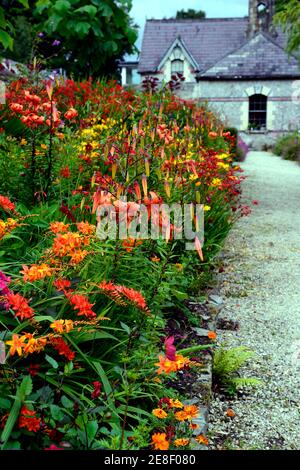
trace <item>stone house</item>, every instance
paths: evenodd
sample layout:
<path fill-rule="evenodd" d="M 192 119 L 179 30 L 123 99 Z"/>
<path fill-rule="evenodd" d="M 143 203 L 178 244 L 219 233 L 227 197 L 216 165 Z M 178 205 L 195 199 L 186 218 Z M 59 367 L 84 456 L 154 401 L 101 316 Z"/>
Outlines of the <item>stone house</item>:
<path fill-rule="evenodd" d="M 300 70 L 298 60 L 293 56 L 289 56 L 286 51 L 286 35 L 272 24 L 275 11 L 275 0 L 249 0 L 249 16 L 244 18 L 229 18 L 194 20 L 148 20 L 145 27 L 141 52 L 138 65 L 138 70 L 142 78 L 146 76 L 156 76 L 162 81 L 168 81 L 174 72 L 183 73 L 186 80 L 179 93 L 182 98 L 205 100 L 228 125 L 238 128 L 245 141 L 257 147 L 273 142 L 281 133 L 300 129 Z"/>

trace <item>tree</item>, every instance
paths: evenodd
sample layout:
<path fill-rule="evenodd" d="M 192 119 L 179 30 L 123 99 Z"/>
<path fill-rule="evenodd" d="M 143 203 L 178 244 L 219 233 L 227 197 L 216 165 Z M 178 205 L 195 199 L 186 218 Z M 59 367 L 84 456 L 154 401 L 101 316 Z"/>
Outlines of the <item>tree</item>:
<path fill-rule="evenodd" d="M 3 0 L 0 9 L 0 44 L 4 49 L 8 49 L 12 50 L 13 48 L 14 41 L 13 37 L 15 33 L 14 26 L 7 18 L 9 12 L 13 11 L 14 4 L 22 5 L 24 10 L 29 8 L 28 0 L 13 0 L 9 2 L 5 0 Z"/>
<path fill-rule="evenodd" d="M 24 35 L 27 30 L 27 41 L 34 50 L 34 55 L 46 60 L 48 68 L 63 68 L 68 74 L 78 78 L 91 76 L 96 77 L 112 75 L 117 71 L 117 61 L 126 53 L 135 53 L 135 43 L 137 36 L 137 31 L 129 15 L 132 0 L 30 0 L 30 8 L 20 7 L 15 10 L 9 8 L 6 14 L 8 19 L 11 14 L 10 22 L 15 25 L 15 32 L 20 28 L 15 18 L 23 25 L 30 26 L 29 30 L 21 26 Z M 6 56 L 22 62 L 28 61 L 28 49 L 22 52 L 18 39 L 16 38 L 12 53 Z"/>
<path fill-rule="evenodd" d="M 299 0 L 285 0 L 283 3 L 282 0 L 278 0 L 277 9 L 278 7 L 278 13 L 276 14 L 274 19 L 276 24 L 281 24 L 283 31 L 287 33 L 288 37 L 288 41 L 287 48 L 288 52 L 292 54 L 299 54 L 300 42 L 300 4 Z"/>
<path fill-rule="evenodd" d="M 202 19 L 206 17 L 206 13 L 204 11 L 200 10 L 197 11 L 193 9 L 190 9 L 186 10 L 182 9 L 182 10 L 177 11 L 176 15 L 176 19 Z"/>

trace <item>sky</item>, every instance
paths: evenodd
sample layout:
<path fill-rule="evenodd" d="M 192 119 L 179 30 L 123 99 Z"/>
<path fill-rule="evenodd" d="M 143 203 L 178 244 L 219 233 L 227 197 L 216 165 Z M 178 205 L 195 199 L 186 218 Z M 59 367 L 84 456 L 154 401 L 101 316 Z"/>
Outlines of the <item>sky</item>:
<path fill-rule="evenodd" d="M 176 15 L 177 10 L 192 8 L 196 10 L 204 10 L 207 17 L 242 17 L 248 15 L 248 0 L 133 0 L 133 7 L 130 13 L 131 16 L 140 27 L 139 32 L 139 38 L 137 42 L 137 47 L 140 49 L 145 21 L 152 18 L 159 19 L 166 17 L 166 19 Z"/>

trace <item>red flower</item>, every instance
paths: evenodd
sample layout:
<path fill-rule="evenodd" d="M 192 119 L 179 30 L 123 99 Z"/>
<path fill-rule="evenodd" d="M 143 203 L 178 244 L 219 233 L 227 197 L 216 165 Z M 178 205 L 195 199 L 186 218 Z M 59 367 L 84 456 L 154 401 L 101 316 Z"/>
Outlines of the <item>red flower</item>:
<path fill-rule="evenodd" d="M 50 339 L 52 346 L 59 354 L 65 357 L 70 361 L 72 361 L 73 360 L 75 356 L 75 352 L 72 351 L 62 338 L 58 337 L 55 337 Z"/>
<path fill-rule="evenodd" d="M 45 451 L 53 451 L 64 450 L 64 448 L 60 447 L 55 446 L 57 445 L 51 444 L 48 448 L 44 448 Z"/>
<path fill-rule="evenodd" d="M 70 120 L 77 117 L 78 116 L 78 112 L 74 108 L 70 108 L 64 115 L 64 117 L 68 120 Z"/>
<path fill-rule="evenodd" d="M 174 336 L 172 336 L 170 337 L 165 339 L 164 346 L 165 344 L 165 351 L 167 359 L 168 359 L 171 361 L 175 361 L 176 359 L 176 348 L 173 343 L 174 343 Z"/>
<path fill-rule="evenodd" d="M 34 410 L 30 410 L 25 406 L 23 406 L 20 413 L 19 422 L 18 421 L 19 428 L 25 428 L 29 431 L 36 432 L 40 430 L 41 423 L 41 419 L 36 417 L 36 413 Z"/>
<path fill-rule="evenodd" d="M 63 291 L 65 293 L 67 289 L 69 289 L 71 286 L 71 282 L 69 280 L 63 279 L 58 279 L 54 281 L 54 285 L 58 291 Z"/>
<path fill-rule="evenodd" d="M 0 207 L 1 207 L 4 209 L 2 210 L 14 212 L 15 210 L 15 206 L 10 200 L 10 199 L 4 196 L 0 195 Z"/>
<path fill-rule="evenodd" d="M 63 178 L 67 178 L 66 179 L 71 177 L 71 173 L 69 167 L 67 166 L 63 168 L 60 171 L 60 176 L 65 177 Z"/>
<path fill-rule="evenodd" d="M 75 294 L 70 297 L 69 296 L 70 302 L 74 307 L 75 310 L 79 310 L 78 312 L 78 316 L 82 315 L 87 317 L 88 318 L 92 318 L 96 317 L 96 313 L 92 310 L 92 308 L 94 304 L 91 304 L 85 296 L 80 294 Z"/>
<path fill-rule="evenodd" d="M 6 297 L 6 299 L 8 303 L 10 308 L 16 312 L 15 316 L 20 318 L 22 321 L 26 319 L 28 319 L 32 317 L 34 313 L 33 309 L 28 305 L 28 301 L 23 297 L 19 294 L 17 294 L 9 293 Z"/>
<path fill-rule="evenodd" d="M 38 364 L 30 364 L 29 369 L 28 367 L 29 374 L 33 377 L 35 377 L 38 373 L 40 369 L 40 365 Z"/>
<path fill-rule="evenodd" d="M 98 381 L 94 381 L 96 382 L 93 382 L 94 389 L 91 395 L 91 397 L 93 400 L 99 397 L 101 392 L 102 384 Z"/>

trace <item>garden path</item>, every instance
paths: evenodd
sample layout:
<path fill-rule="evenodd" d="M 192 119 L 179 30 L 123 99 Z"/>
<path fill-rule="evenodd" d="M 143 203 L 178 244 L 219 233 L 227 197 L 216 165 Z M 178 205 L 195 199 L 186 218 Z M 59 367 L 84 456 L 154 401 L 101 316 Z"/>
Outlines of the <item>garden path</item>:
<path fill-rule="evenodd" d="M 251 152 L 242 166 L 248 178 L 243 184 L 244 200 L 253 208 L 253 213 L 248 217 L 242 218 L 236 225 L 227 241 L 223 252 L 225 267 L 225 272 L 220 274 L 221 291 L 226 303 L 220 317 L 237 321 L 241 324 L 237 331 L 218 330 L 219 341 L 231 347 L 242 345 L 249 347 L 258 354 L 243 370 L 243 376 L 259 377 L 264 382 L 260 387 L 232 400 L 218 396 L 212 400 L 210 417 L 211 449 L 300 449 L 300 230 L 300 166 L 294 162 L 286 161 L 265 152 Z M 226 412 L 230 407 L 235 413 L 235 418 L 226 417 Z"/>

